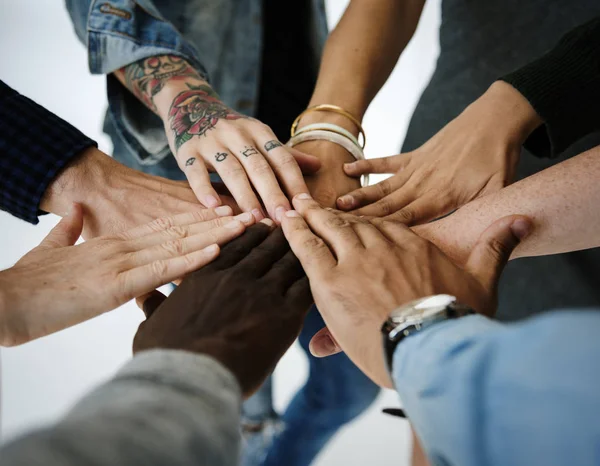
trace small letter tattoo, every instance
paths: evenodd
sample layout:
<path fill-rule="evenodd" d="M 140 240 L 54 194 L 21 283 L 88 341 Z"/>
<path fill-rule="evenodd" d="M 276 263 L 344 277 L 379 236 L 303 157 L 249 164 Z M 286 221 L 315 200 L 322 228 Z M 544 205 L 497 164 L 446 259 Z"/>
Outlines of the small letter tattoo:
<path fill-rule="evenodd" d="M 227 153 L 222 153 L 220 152 L 215 155 L 215 160 L 218 162 L 222 162 L 226 159 L 228 155 Z"/>
<path fill-rule="evenodd" d="M 190 158 L 186 161 L 185 166 L 190 166 L 194 164 L 192 163 L 194 163 L 196 159 L 195 157 L 192 157 Z"/>
<path fill-rule="evenodd" d="M 272 141 L 268 141 L 265 145 L 265 149 L 267 152 L 282 146 L 282 143 L 277 140 L 270 140 Z"/>
<path fill-rule="evenodd" d="M 258 154 L 258 150 L 253 147 L 245 146 L 244 151 L 242 151 L 242 155 L 243 155 L 246 157 L 251 157 L 249 156 L 254 155 Z"/>

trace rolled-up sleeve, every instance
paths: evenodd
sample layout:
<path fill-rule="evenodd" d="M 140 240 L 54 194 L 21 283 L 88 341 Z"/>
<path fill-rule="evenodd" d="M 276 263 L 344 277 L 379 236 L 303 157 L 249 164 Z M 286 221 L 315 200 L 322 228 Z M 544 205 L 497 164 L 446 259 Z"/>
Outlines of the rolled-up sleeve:
<path fill-rule="evenodd" d="M 127 65 L 151 56 L 164 55 L 176 55 L 186 59 L 204 78 L 208 79 L 207 73 L 198 56 L 198 52 L 179 32 L 171 23 L 165 20 L 150 0 L 66 0 L 66 4 L 78 37 L 87 46 L 89 69 L 94 74 L 109 74 Z"/>
<path fill-rule="evenodd" d="M 435 325 L 401 342 L 394 356 L 394 380 L 407 414 L 432 464 L 471 466 L 492 465 L 600 465 L 600 403 L 598 359 L 600 352 L 600 310 L 588 311 L 576 310 L 547 313 L 519 324 L 504 325 L 479 316 L 472 316 Z"/>

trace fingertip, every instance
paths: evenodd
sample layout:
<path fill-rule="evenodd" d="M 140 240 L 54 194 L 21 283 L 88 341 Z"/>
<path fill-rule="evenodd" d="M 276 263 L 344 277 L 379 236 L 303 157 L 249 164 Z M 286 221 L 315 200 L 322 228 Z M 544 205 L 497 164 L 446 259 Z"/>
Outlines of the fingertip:
<path fill-rule="evenodd" d="M 218 217 L 222 217 L 231 216 L 233 213 L 233 209 L 229 206 L 220 206 L 215 208 L 215 212 Z"/>
<path fill-rule="evenodd" d="M 211 194 L 207 194 L 207 195 L 202 196 L 202 203 L 208 208 L 215 208 L 221 205 L 221 201 L 219 197 L 215 195 Z"/>
<path fill-rule="evenodd" d="M 510 228 L 512 232 L 520 241 L 524 240 L 528 236 L 529 236 L 533 228 L 532 222 L 529 218 L 525 217 L 519 217 L 511 224 Z"/>
<path fill-rule="evenodd" d="M 207 257 L 212 258 L 216 257 L 219 253 L 220 249 L 219 245 L 215 243 L 210 245 L 203 249 L 203 252 Z"/>
<path fill-rule="evenodd" d="M 275 222 L 272 220 L 268 218 L 264 218 L 258 222 L 267 226 L 271 229 L 274 229 L 275 227 Z"/>
<path fill-rule="evenodd" d="M 344 163 L 343 168 L 344 172 L 349 175 L 354 175 L 357 173 L 358 169 L 358 162 L 352 162 L 350 163 Z"/>
<path fill-rule="evenodd" d="M 337 204 L 340 209 L 345 210 L 349 210 L 355 207 L 356 203 L 356 201 L 354 197 L 350 195 L 344 195 L 337 199 Z"/>

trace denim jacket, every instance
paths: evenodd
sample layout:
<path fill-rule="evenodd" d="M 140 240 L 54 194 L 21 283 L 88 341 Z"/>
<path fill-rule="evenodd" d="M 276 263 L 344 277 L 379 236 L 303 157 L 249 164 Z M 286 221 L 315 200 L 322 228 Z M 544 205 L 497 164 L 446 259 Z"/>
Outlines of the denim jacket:
<path fill-rule="evenodd" d="M 166 54 L 182 56 L 209 82 L 227 105 L 244 114 L 252 116 L 256 113 L 261 64 L 263 22 L 262 18 L 263 0 L 65 0 L 78 37 L 87 47 L 89 69 L 94 74 L 109 74 L 126 65 L 151 56 Z M 116 158 L 122 159 L 123 155 L 117 153 L 125 151 L 135 156 L 137 163 L 143 166 L 155 165 L 166 157 L 170 152 L 162 121 L 134 97 L 112 76 L 108 76 L 107 83 L 109 107 L 105 121 L 105 130 L 113 139 Z M 311 0 L 312 12 L 312 47 L 317 61 L 320 56 L 327 34 L 324 0 Z"/>

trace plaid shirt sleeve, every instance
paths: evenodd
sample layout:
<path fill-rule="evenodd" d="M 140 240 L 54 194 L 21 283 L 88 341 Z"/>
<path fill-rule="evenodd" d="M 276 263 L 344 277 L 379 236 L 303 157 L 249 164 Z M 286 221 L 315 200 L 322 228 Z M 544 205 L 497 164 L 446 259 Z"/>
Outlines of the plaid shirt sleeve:
<path fill-rule="evenodd" d="M 33 224 L 38 224 L 38 215 L 46 213 L 39 210 L 39 204 L 48 186 L 60 171 L 75 157 L 87 148 L 97 144 L 74 127 L 51 112 L 45 109 L 0 81 L 0 209 Z"/>

